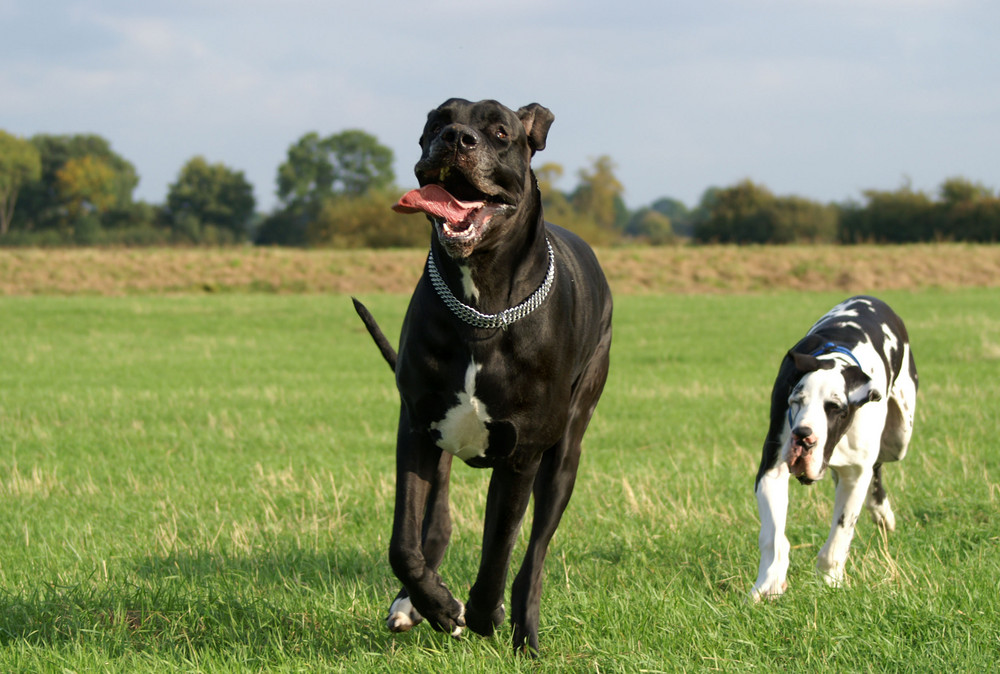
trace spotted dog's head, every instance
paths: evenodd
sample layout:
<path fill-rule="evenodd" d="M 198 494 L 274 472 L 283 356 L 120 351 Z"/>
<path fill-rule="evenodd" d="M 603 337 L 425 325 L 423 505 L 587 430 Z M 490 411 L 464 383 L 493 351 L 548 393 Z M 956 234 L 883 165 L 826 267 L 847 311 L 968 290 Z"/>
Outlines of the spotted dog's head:
<path fill-rule="evenodd" d="M 789 355 L 801 376 L 792 388 L 788 401 L 788 418 L 789 437 L 783 451 L 791 473 L 804 483 L 812 483 L 823 476 L 834 448 L 847 431 L 858 408 L 869 402 L 881 400 L 882 395 L 858 365 L 848 365 L 835 358 L 822 358 L 790 350 Z"/>
<path fill-rule="evenodd" d="M 403 213 L 424 212 L 433 223 L 438 240 L 450 256 L 457 259 L 467 258 L 476 247 L 483 247 L 502 237 L 508 225 L 520 222 L 524 215 L 522 206 L 535 191 L 529 162 L 535 152 L 544 149 L 548 132 L 554 117 L 548 109 L 533 103 L 515 112 L 493 100 L 471 102 L 461 99 L 451 99 L 430 112 L 420 140 L 422 154 L 415 166 L 415 173 L 421 188 L 407 193 L 394 208 Z"/>

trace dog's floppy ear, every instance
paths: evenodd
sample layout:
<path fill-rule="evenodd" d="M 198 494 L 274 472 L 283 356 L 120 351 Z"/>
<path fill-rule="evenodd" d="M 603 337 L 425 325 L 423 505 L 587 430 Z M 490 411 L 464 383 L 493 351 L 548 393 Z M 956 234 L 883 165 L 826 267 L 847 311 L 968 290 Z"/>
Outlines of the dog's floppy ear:
<path fill-rule="evenodd" d="M 820 360 L 814 356 L 808 354 L 790 350 L 787 355 L 793 360 L 796 370 L 802 373 L 806 373 L 816 371 L 820 369 L 831 369 L 834 364 L 832 360 Z"/>
<path fill-rule="evenodd" d="M 542 105 L 536 103 L 532 103 L 519 109 L 517 114 L 525 129 L 532 153 L 543 150 L 545 148 L 548 131 L 554 119 L 553 113 Z"/>
<path fill-rule="evenodd" d="M 849 366 L 843 372 L 848 398 L 850 405 L 859 407 L 869 402 L 876 402 L 882 400 L 882 395 L 870 377 L 862 371 L 860 367 L 854 366 Z"/>

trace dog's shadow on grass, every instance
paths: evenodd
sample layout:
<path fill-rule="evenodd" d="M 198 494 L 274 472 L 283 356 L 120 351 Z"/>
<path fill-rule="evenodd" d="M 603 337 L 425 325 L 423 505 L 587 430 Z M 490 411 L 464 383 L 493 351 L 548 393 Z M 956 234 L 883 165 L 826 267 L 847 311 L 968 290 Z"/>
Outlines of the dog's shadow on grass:
<path fill-rule="evenodd" d="M 0 644 L 19 642 L 45 647 L 65 643 L 90 642 L 95 648 L 119 651 L 146 648 L 233 652 L 264 661 L 275 653 L 288 649 L 322 659 L 340 657 L 350 653 L 390 653 L 397 645 L 384 625 L 385 611 L 397 589 L 386 562 L 376 554 L 346 547 L 328 552 L 264 551 L 254 554 L 223 554 L 203 552 L 180 552 L 161 557 L 149 556 L 122 564 L 121 571 L 97 571 L 74 583 L 38 581 L 22 594 L 0 590 Z"/>

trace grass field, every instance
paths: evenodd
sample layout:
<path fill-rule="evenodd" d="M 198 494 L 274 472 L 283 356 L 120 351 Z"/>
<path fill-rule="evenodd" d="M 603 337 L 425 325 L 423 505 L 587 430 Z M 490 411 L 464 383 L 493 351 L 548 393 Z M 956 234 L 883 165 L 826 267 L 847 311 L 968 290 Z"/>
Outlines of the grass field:
<path fill-rule="evenodd" d="M 992 671 L 1000 657 L 1000 307 L 993 288 L 881 292 L 908 323 L 921 380 L 916 431 L 908 459 L 885 470 L 899 531 L 883 538 L 866 519 L 860 524 L 848 565 L 849 587 L 830 591 L 817 580 L 812 568 L 829 526 L 831 482 L 792 488 L 790 591 L 778 602 L 756 607 L 745 601 L 757 568 L 757 518 L 752 486 L 766 423 L 768 393 L 781 355 L 843 292 L 688 295 L 640 294 L 617 297 L 612 375 L 588 435 L 576 493 L 549 552 L 542 606 L 542 658 L 538 663 L 511 656 L 507 625 L 494 639 L 445 637 L 426 626 L 395 636 L 384 630 L 385 611 L 397 588 L 386 559 L 392 504 L 396 398 L 392 378 L 343 295 L 42 296 L 0 298 L 0 639 L 0 671 L 390 671 L 395 672 Z M 457 466 L 453 478 L 455 533 L 441 572 L 463 599 L 476 570 L 487 472 Z M 363 295 L 389 335 L 398 334 L 404 295 Z"/>

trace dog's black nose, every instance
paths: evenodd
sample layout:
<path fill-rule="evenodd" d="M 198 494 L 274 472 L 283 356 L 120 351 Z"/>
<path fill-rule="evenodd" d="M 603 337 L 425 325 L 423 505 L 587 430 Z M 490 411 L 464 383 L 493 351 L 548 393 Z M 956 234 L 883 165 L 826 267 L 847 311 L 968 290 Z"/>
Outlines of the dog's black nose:
<path fill-rule="evenodd" d="M 799 426 L 793 429 L 792 433 L 796 436 L 803 439 L 807 438 L 813 435 L 813 430 L 811 427 L 803 426 Z"/>
<path fill-rule="evenodd" d="M 479 135 L 474 129 L 468 126 L 459 124 L 452 124 L 445 128 L 441 133 L 441 138 L 445 143 L 455 146 L 457 149 L 465 151 L 473 149 L 479 144 Z"/>

